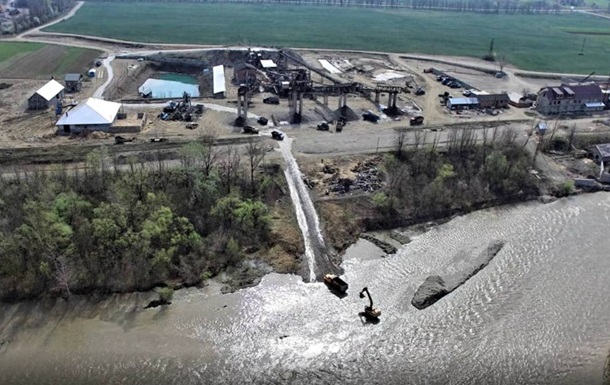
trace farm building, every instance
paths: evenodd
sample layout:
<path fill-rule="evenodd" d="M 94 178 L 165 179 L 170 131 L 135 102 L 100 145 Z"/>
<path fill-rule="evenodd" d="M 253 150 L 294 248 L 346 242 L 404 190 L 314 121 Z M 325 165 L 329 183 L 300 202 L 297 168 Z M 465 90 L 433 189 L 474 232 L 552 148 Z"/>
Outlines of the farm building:
<path fill-rule="evenodd" d="M 224 69 L 224 65 L 213 66 L 213 93 L 215 98 L 224 98 L 226 90 L 226 85 Z"/>
<path fill-rule="evenodd" d="M 592 146 L 588 150 L 588 151 L 594 160 L 599 163 L 602 162 L 606 163 L 610 162 L 610 143 L 606 143 L 604 144 L 600 144 Z"/>
<path fill-rule="evenodd" d="M 63 98 L 64 86 L 57 82 L 56 80 L 52 79 L 42 87 L 35 92 L 28 100 L 28 109 L 38 110 L 47 109 L 49 106 L 54 105 Z"/>
<path fill-rule="evenodd" d="M 66 74 L 64 80 L 66 92 L 78 92 L 81 90 L 82 86 L 82 80 L 83 76 L 80 74 L 74 73 L 70 73 L 72 74 Z"/>
<path fill-rule="evenodd" d="M 509 104 L 514 107 L 523 108 L 531 107 L 533 105 L 534 101 L 526 96 L 524 96 L 520 93 L 512 92 L 509 95 Z"/>
<path fill-rule="evenodd" d="M 234 83 L 239 84 L 249 83 L 251 81 L 256 79 L 257 73 L 257 68 L 249 63 L 238 63 L 234 68 L 234 75 L 233 79 Z"/>
<path fill-rule="evenodd" d="M 108 131 L 117 117 L 121 104 L 93 98 L 89 98 L 69 111 L 65 112 L 57 122 L 58 133 L 63 134 L 79 133 L 84 130 L 93 131 Z"/>
<path fill-rule="evenodd" d="M 600 111 L 605 108 L 604 100 L 604 96 L 599 85 L 593 83 L 585 84 L 571 83 L 569 84 L 562 84 L 557 87 L 546 87 L 541 89 L 538 93 L 536 104 L 536 110 L 545 115 L 561 115 L 580 114 L 589 112 Z"/>
<path fill-rule="evenodd" d="M 510 98 L 506 93 L 492 94 L 482 91 L 472 91 L 472 96 L 478 99 L 480 108 L 506 108 L 509 106 Z"/>
<path fill-rule="evenodd" d="M 479 107 L 479 102 L 477 98 L 448 98 L 446 105 L 449 109 L 453 110 L 470 109 Z"/>

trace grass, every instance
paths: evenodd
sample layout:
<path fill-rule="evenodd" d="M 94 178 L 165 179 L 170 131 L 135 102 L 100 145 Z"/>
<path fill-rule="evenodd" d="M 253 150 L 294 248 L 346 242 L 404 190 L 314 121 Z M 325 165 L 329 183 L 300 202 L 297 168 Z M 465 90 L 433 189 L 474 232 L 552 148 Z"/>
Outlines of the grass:
<path fill-rule="evenodd" d="M 65 47 L 65 50 L 62 55 L 60 60 L 57 63 L 52 73 L 57 74 L 64 74 L 70 72 L 82 72 L 84 63 L 93 64 L 93 61 L 102 53 L 99 51 L 74 47 Z"/>
<path fill-rule="evenodd" d="M 17 56 L 22 55 L 39 50 L 45 45 L 40 43 L 16 42 L 0 42 L 0 65 L 9 60 Z"/>
<path fill-rule="evenodd" d="M 45 31 L 75 33 L 144 42 L 261 45 L 307 48 L 327 48 L 409 53 L 439 54 L 480 57 L 488 50 L 491 38 L 495 38 L 495 53 L 506 55 L 509 62 L 523 69 L 543 71 L 586 73 L 593 71 L 605 74 L 608 70 L 607 59 L 610 53 L 610 36 L 589 34 L 593 31 L 605 31 L 610 25 L 610 20 L 581 14 L 541 15 L 516 15 L 421 11 L 406 9 L 376 9 L 229 4 L 157 3 L 126 3 L 86 2 L 74 17 L 49 27 Z M 587 34 L 587 43 L 584 56 L 577 56 L 582 44 L 583 34 Z"/>
<path fill-rule="evenodd" d="M 75 47 L 32 43 L 8 42 L 0 42 L 0 77 L 11 78 L 20 78 L 29 79 L 42 78 L 46 79 L 52 76 L 63 78 L 64 74 L 72 72 L 83 73 L 89 66 L 93 65 L 93 61 L 99 56 L 100 51 Z"/>

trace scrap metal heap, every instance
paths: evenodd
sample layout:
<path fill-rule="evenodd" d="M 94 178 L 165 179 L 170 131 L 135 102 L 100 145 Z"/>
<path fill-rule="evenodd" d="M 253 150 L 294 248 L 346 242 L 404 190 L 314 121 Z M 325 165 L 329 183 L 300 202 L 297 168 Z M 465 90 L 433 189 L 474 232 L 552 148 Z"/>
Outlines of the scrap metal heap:
<path fill-rule="evenodd" d="M 198 104 L 192 107 L 191 101 L 191 97 L 188 93 L 184 92 L 182 100 L 178 102 L 169 102 L 169 104 L 165 106 L 162 113 L 160 113 L 158 117 L 163 120 L 167 120 L 191 122 L 197 116 L 202 115 L 204 106 L 202 104 Z"/>

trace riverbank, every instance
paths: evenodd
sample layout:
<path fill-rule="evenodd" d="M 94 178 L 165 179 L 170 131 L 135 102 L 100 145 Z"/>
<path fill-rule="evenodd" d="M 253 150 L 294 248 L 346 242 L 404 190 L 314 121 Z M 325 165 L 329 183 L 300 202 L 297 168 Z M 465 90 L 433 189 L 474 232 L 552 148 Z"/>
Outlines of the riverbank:
<path fill-rule="evenodd" d="M 202 378 L 214 385 L 246 384 L 263 385 L 274 377 L 287 384 L 317 383 L 331 372 L 335 382 L 353 385 L 381 377 L 386 384 L 473 383 L 572 384 L 601 384 L 609 344 L 610 304 L 600 294 L 607 285 L 606 277 L 595 272 L 606 271 L 610 264 L 602 244 L 586 240 L 601 239 L 608 230 L 609 195 L 600 193 L 577 196 L 545 205 L 532 202 L 499 209 L 476 211 L 412 237 L 412 242 L 392 256 L 369 253 L 373 245 L 363 240 L 347 252 L 343 265 L 350 288 L 347 298 L 336 298 L 323 283 L 304 283 L 298 275 L 268 273 L 257 286 L 222 296 L 217 286 L 176 291 L 171 306 L 144 310 L 151 293 L 115 295 L 96 301 L 76 296 L 72 300 L 34 301 L 2 306 L 0 313 L 0 338 L 6 341 L 0 348 L 0 383 L 8 385 L 75 383 L 99 384 L 128 382 L 132 384 L 170 383 L 179 377 L 182 384 L 200 384 Z M 423 281 L 432 274 L 447 275 L 466 264 L 456 265 L 455 255 L 470 255 L 499 237 L 508 243 L 490 264 L 459 288 L 426 310 L 416 310 L 409 301 Z M 362 323 L 358 316 L 367 302 L 357 292 L 366 285 L 382 315 L 378 325 Z M 469 365 L 466 372 L 454 368 Z"/>

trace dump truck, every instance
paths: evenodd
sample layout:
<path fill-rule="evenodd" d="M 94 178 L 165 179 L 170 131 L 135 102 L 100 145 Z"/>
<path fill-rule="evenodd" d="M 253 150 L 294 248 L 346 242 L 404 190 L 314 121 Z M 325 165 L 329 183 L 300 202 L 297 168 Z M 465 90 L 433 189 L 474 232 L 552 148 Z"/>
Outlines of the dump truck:
<path fill-rule="evenodd" d="M 348 289 L 348 284 L 340 278 L 337 276 L 333 274 L 326 274 L 324 277 L 324 281 L 327 286 L 332 290 L 336 291 L 336 292 L 341 294 L 345 293 Z"/>
<path fill-rule="evenodd" d="M 410 119 L 410 125 L 412 126 L 419 125 L 423 124 L 424 118 L 423 116 L 416 116 Z"/>

